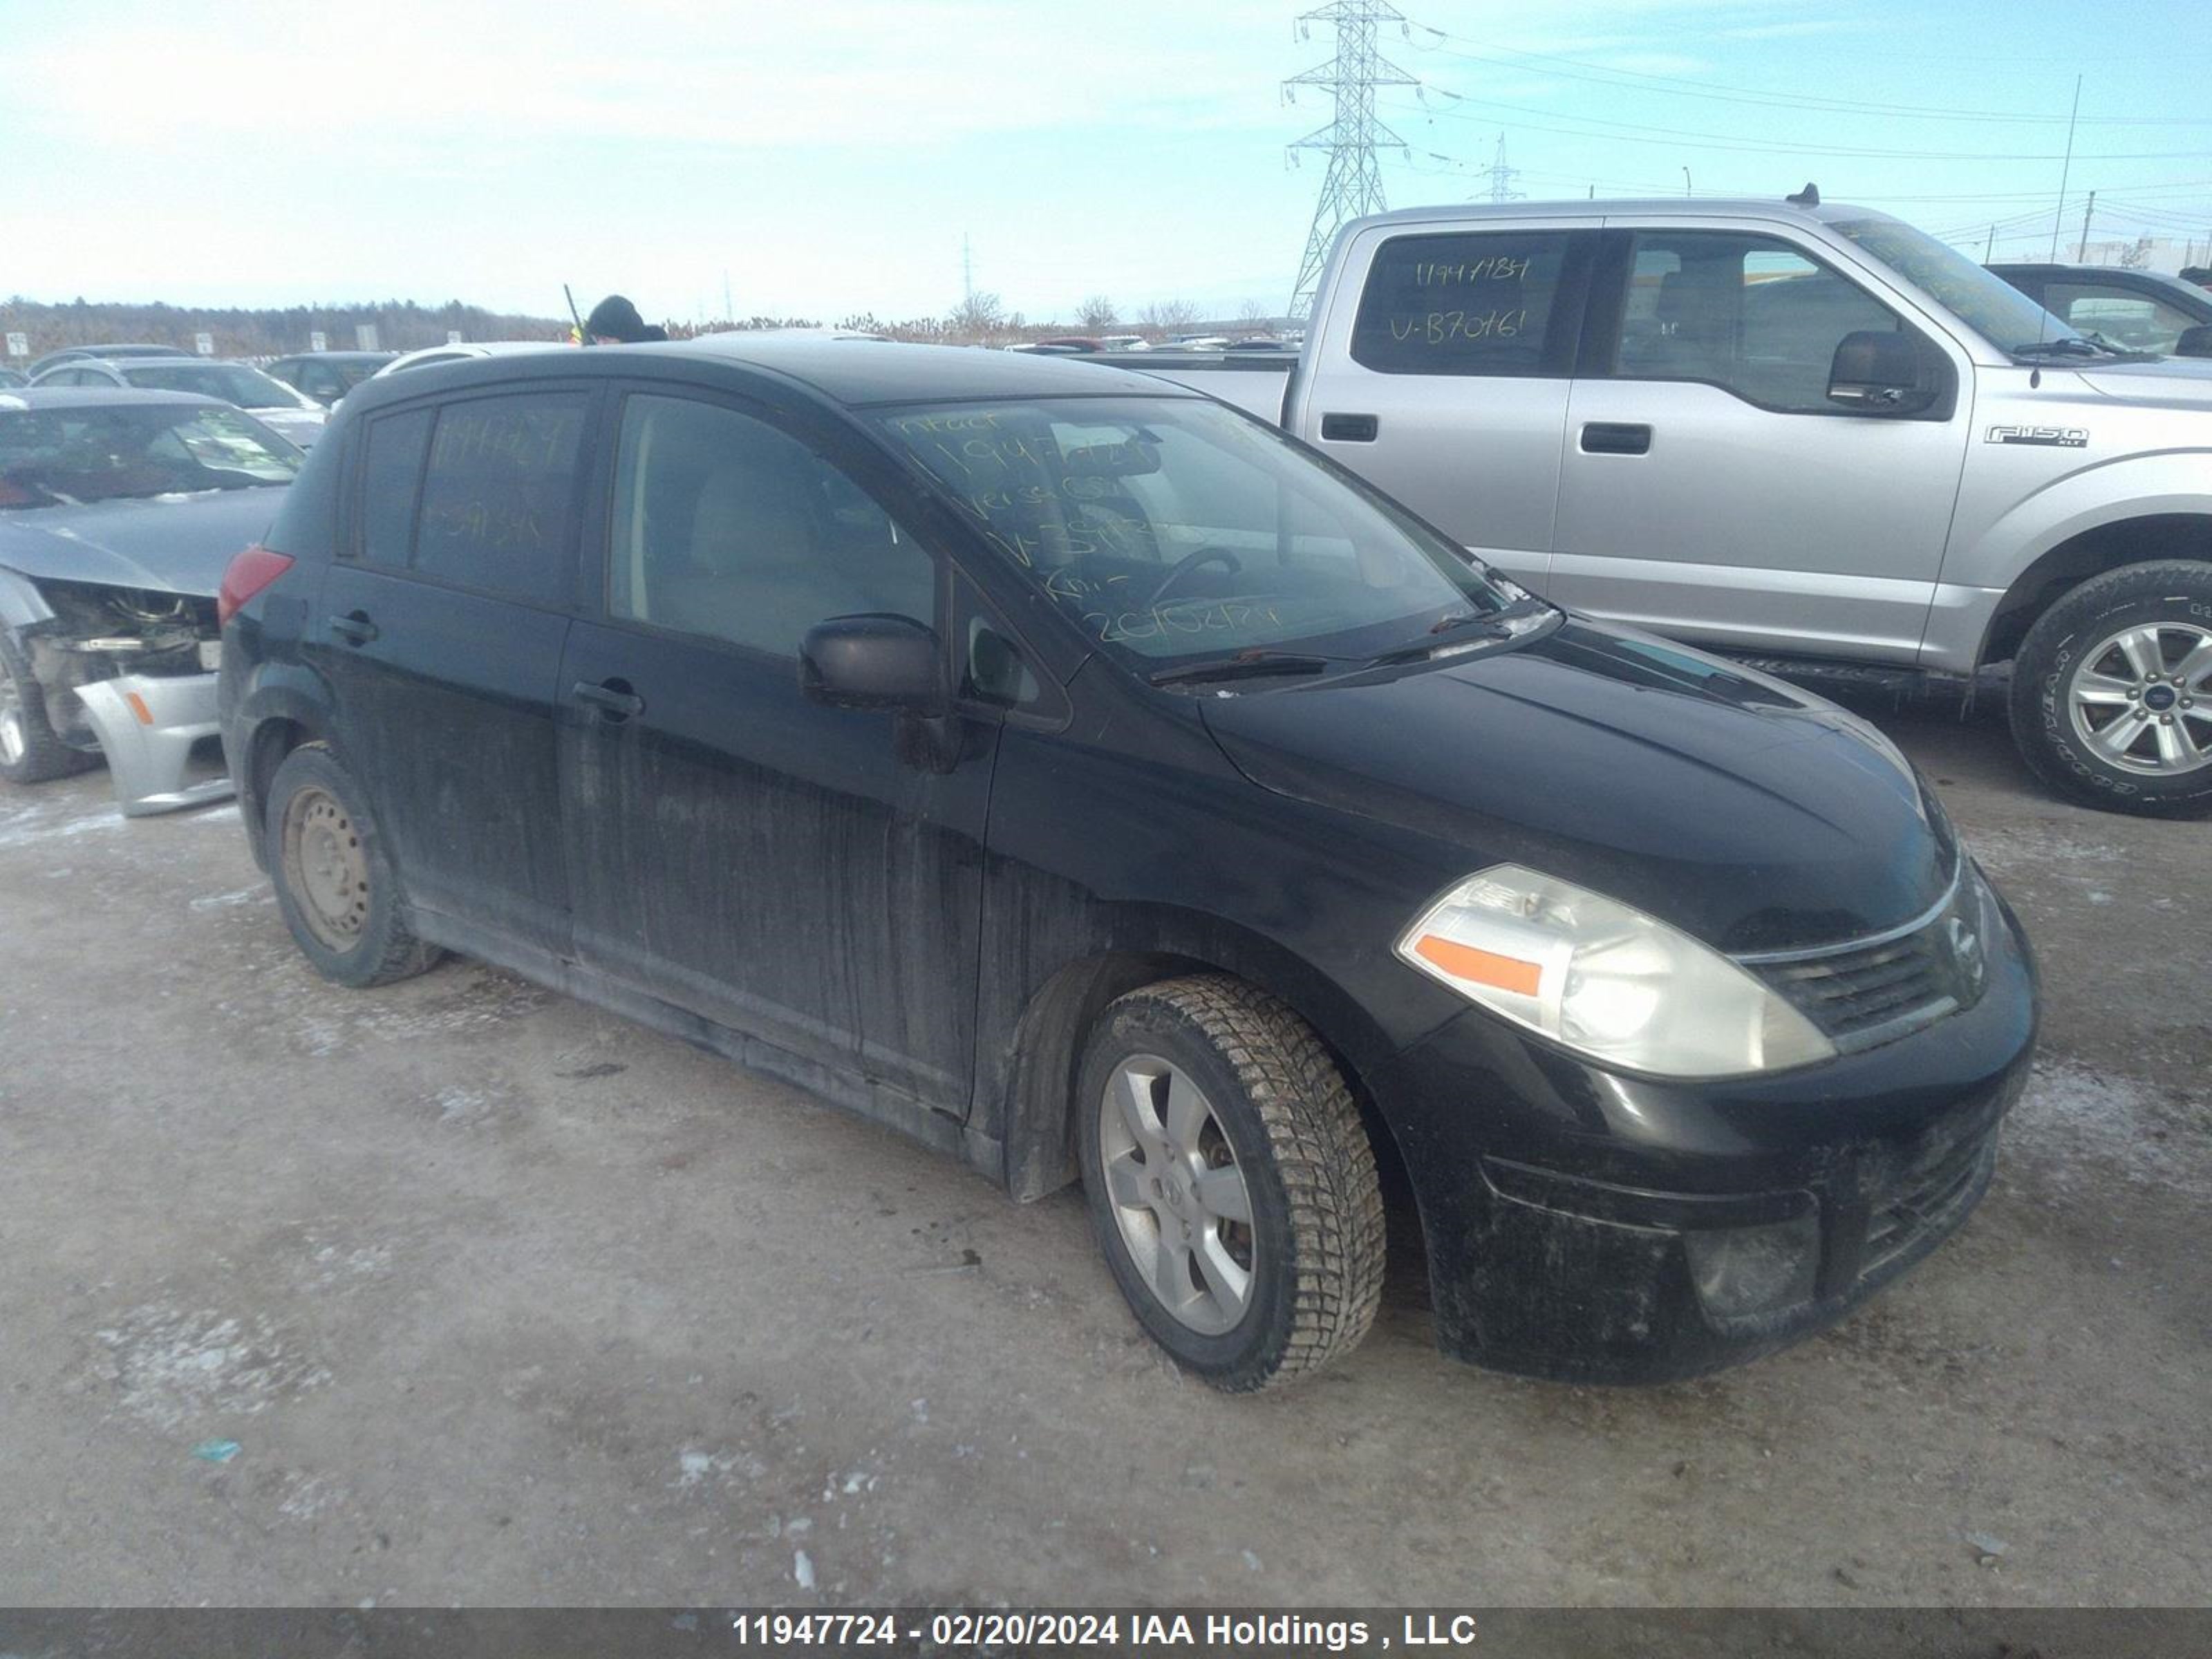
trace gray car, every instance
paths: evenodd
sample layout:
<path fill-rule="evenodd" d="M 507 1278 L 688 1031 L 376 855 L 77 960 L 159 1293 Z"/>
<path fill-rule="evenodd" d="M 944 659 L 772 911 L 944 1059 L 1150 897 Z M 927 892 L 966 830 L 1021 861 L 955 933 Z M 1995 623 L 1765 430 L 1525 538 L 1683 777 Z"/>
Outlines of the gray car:
<path fill-rule="evenodd" d="M 36 388 L 0 394 L 0 781 L 26 786 L 64 775 L 106 756 L 123 811 L 133 815 L 188 805 L 228 794 L 216 726 L 217 592 L 229 560 L 259 537 L 305 458 L 301 450 L 241 410 L 211 398 L 155 391 Z"/>
<path fill-rule="evenodd" d="M 77 387 L 116 386 L 184 392 L 214 398 L 245 410 L 301 448 L 310 447 L 320 435 L 328 410 L 311 397 L 246 364 L 178 356 L 163 358 L 111 360 L 83 358 L 64 362 L 34 377 L 33 386 Z"/>

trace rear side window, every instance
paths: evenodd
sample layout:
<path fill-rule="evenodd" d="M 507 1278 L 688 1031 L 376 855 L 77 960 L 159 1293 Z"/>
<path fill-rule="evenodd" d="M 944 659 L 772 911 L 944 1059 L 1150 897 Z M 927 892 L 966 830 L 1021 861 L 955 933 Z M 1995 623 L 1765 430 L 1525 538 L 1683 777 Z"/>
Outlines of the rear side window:
<path fill-rule="evenodd" d="M 580 444 L 589 394 L 576 392 L 526 393 L 449 403 L 438 408 L 420 497 L 412 563 L 416 571 L 454 583 L 541 605 L 558 605 L 568 596 L 568 563 Z"/>
<path fill-rule="evenodd" d="M 1571 352 L 1572 307 L 1562 304 L 1569 263 L 1570 234 L 1551 230 L 1398 237 L 1382 243 L 1371 265 L 1352 331 L 1351 355 L 1359 364 L 1382 373 L 1439 375 L 1532 375 L 1565 373 Z"/>
<path fill-rule="evenodd" d="M 369 424 L 365 442 L 362 487 L 360 557 L 371 563 L 404 568 L 410 561 L 416 495 L 434 413 L 422 408 L 379 418 Z"/>

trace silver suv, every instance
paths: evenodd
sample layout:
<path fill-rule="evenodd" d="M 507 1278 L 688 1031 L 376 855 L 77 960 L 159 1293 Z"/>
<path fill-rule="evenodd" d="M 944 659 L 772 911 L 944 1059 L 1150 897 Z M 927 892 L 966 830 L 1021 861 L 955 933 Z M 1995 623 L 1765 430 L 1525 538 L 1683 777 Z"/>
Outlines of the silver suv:
<path fill-rule="evenodd" d="M 1352 222 L 1339 237 L 1289 386 L 1261 365 L 1128 360 L 1258 410 L 1384 488 L 1485 559 L 1565 604 L 1813 677 L 1962 676 L 2010 661 L 2014 730 L 2029 763 L 2053 786 L 2108 807 L 2167 814 L 2212 811 L 2212 362 L 2132 354 L 2076 331 L 1962 254 L 1887 215 L 1820 202 L 1810 188 L 1788 201 L 1581 203 L 1419 208 Z"/>

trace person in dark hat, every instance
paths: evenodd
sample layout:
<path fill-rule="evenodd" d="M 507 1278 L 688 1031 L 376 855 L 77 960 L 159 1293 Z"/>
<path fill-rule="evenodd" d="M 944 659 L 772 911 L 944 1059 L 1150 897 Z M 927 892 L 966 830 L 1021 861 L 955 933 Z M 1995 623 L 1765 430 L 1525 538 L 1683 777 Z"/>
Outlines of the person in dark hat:
<path fill-rule="evenodd" d="M 646 324 L 633 303 L 626 297 L 617 294 L 606 296 L 595 306 L 584 324 L 585 343 L 595 345 L 666 340 L 665 329 Z"/>

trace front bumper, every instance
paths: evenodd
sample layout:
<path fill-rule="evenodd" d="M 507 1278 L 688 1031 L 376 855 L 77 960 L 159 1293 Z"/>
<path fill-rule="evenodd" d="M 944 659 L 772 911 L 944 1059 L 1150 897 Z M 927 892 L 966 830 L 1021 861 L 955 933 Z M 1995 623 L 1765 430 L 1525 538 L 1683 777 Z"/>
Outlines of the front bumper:
<path fill-rule="evenodd" d="M 1904 1039 L 1791 1073 L 1707 1083 L 1662 1083 L 1602 1072 L 1470 1011 L 1407 1051 L 1369 1081 L 1397 1136 L 1421 1214 L 1438 1346 L 1450 1356 L 1522 1374 L 1581 1382 L 1644 1382 L 1682 1379 L 1758 1357 L 1830 1324 L 1931 1251 L 1962 1224 L 1990 1182 L 2000 1121 L 2025 1085 L 2032 1058 L 2038 989 L 2027 945 L 2008 908 L 1983 995 L 1974 1005 Z"/>
<path fill-rule="evenodd" d="M 228 772 L 207 769 L 208 739 L 220 739 L 216 672 L 181 676 L 127 675 L 85 684 L 76 689 L 108 767 L 121 811 L 126 816 L 152 815 L 227 799 L 234 791 Z"/>

